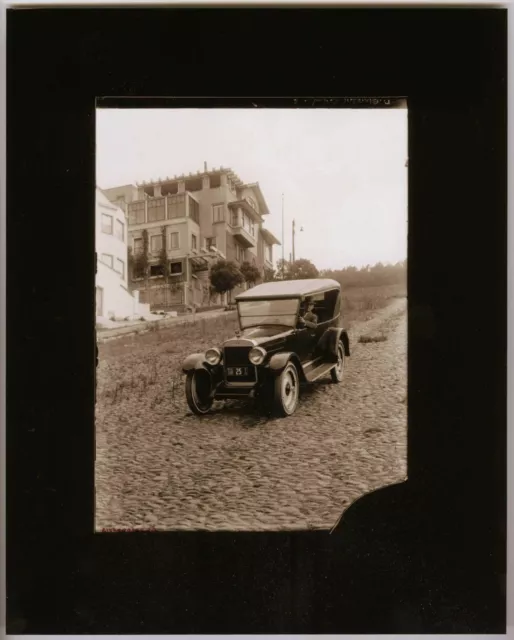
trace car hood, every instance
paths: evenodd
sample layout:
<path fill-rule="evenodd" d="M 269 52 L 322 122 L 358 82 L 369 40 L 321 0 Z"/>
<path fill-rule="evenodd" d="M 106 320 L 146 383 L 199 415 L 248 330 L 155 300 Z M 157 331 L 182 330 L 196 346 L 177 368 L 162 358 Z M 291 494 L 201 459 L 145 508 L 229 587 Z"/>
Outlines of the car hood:
<path fill-rule="evenodd" d="M 268 330 L 259 328 L 254 328 L 256 329 L 247 330 L 241 333 L 241 335 L 226 340 L 223 344 L 223 348 L 234 346 L 261 346 L 268 349 L 273 346 L 278 346 L 284 343 L 285 341 L 294 331 L 293 329 L 285 329 L 270 335 Z"/>

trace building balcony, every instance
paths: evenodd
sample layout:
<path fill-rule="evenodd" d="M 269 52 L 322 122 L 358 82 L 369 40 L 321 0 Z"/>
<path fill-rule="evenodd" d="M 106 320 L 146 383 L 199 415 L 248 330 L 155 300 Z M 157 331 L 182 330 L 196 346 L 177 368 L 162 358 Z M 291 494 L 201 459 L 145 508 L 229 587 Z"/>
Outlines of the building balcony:
<path fill-rule="evenodd" d="M 237 225 L 232 227 L 232 232 L 235 239 L 245 248 L 256 247 L 257 241 L 255 237 L 241 225 Z"/>
<path fill-rule="evenodd" d="M 233 210 L 238 210 L 240 209 L 244 212 L 255 222 L 259 223 L 261 220 L 261 216 L 254 208 L 250 202 L 246 197 L 242 199 L 236 200 L 228 203 L 228 207 Z"/>

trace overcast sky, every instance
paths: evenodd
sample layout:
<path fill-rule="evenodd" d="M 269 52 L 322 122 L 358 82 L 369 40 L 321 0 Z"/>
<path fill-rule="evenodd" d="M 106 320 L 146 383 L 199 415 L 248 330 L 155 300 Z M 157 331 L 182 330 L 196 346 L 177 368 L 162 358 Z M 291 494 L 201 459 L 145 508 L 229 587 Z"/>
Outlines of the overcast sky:
<path fill-rule="evenodd" d="M 296 258 L 308 258 L 320 269 L 398 261 L 407 258 L 407 109 L 311 109 L 132 109 L 128 110 L 102 109 L 97 110 L 97 183 L 100 189 L 202 170 L 205 160 L 209 167 L 231 167 L 244 182 L 259 182 L 271 214 L 265 217 L 265 226 L 282 240 L 282 192 L 284 196 L 285 228 L 285 258 L 291 251 L 291 222 L 296 219 Z M 281 258 L 282 247 L 275 247 L 275 258 Z"/>

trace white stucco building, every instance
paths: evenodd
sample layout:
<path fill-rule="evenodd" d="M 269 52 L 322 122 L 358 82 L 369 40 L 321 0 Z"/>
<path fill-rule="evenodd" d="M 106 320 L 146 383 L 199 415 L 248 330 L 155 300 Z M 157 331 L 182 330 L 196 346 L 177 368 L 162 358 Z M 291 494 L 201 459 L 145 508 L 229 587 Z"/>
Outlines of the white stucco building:
<path fill-rule="evenodd" d="M 96 314 L 97 320 L 106 319 L 121 319 L 150 315 L 149 305 L 139 303 L 138 291 L 134 295 L 129 292 L 127 282 L 128 260 L 127 237 L 127 220 L 123 210 L 108 200 L 102 191 L 97 186 L 96 191 L 96 243 L 97 263 L 96 286 Z"/>

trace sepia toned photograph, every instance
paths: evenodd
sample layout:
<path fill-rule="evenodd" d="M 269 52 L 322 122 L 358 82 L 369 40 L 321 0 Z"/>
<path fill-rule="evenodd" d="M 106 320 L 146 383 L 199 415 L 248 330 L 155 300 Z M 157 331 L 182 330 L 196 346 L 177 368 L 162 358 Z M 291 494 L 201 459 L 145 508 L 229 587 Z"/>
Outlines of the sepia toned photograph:
<path fill-rule="evenodd" d="M 128 530 L 249 531 L 333 530 L 345 510 L 362 495 L 407 479 L 407 191 L 408 187 L 407 102 L 387 101 L 369 109 L 346 103 L 345 108 L 296 108 L 270 109 L 96 108 L 96 315 L 97 351 L 95 496 L 97 532 Z"/>

